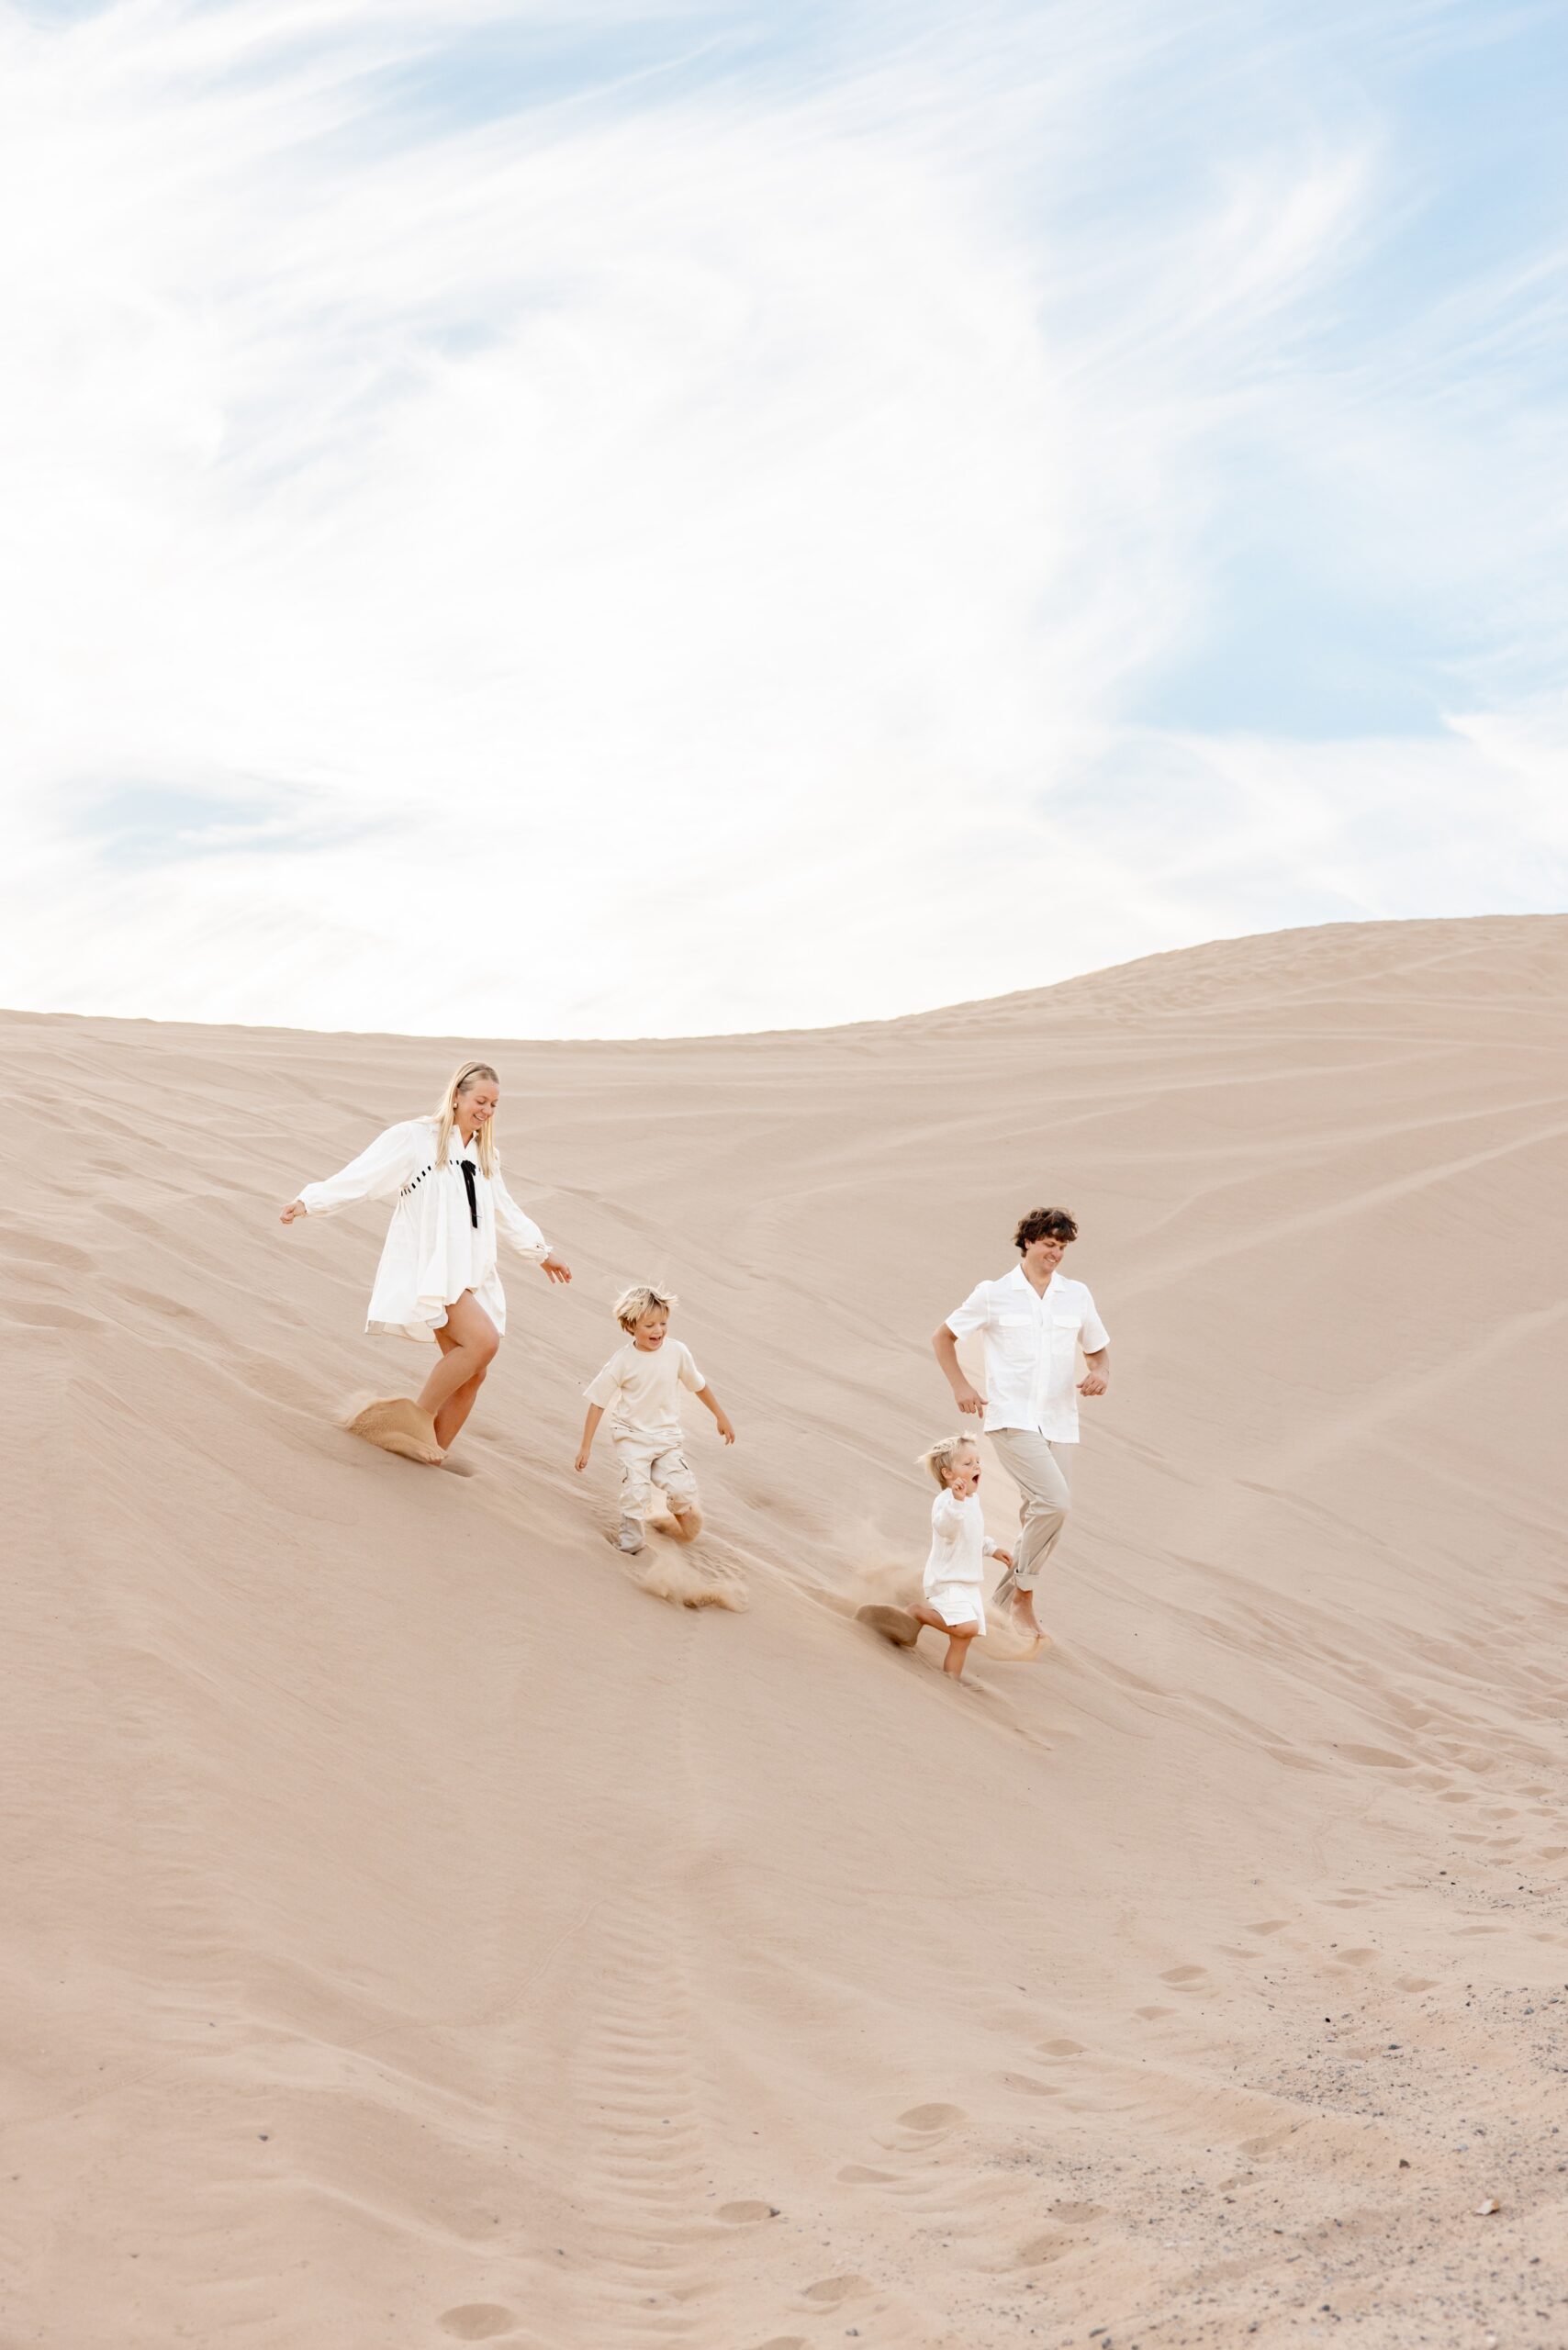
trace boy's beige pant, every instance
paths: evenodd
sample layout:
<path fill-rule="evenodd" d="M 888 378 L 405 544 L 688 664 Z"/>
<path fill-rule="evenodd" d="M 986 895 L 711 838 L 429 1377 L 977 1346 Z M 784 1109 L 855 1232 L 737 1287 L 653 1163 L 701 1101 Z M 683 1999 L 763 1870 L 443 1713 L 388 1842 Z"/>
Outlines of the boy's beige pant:
<path fill-rule="evenodd" d="M 659 1487 L 674 1508 L 683 1514 L 698 1506 L 698 1487 L 679 1443 L 671 1444 L 667 1437 L 611 1436 L 612 1450 L 622 1471 L 622 1516 L 640 1518 L 651 1505 L 654 1486 Z"/>
<path fill-rule="evenodd" d="M 1004 1605 L 1017 1590 L 1032 1590 L 1065 1527 L 1070 1505 L 1070 1491 L 1061 1462 L 1062 1450 L 1036 1431 L 999 1428 L 989 1433 L 1000 1460 L 1019 1489 L 1021 1534 L 1014 1553 L 1014 1565 L 1004 1572 L 994 1596 Z"/>

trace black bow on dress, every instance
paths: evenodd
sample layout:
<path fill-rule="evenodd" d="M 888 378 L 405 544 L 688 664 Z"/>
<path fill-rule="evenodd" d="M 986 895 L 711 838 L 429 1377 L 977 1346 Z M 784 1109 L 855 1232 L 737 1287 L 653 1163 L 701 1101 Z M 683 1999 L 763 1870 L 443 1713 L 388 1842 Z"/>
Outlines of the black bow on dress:
<path fill-rule="evenodd" d="M 479 1221 L 477 1213 L 476 1178 L 474 1163 L 464 1158 L 457 1162 L 465 1181 L 472 1226 L 478 1229 Z"/>

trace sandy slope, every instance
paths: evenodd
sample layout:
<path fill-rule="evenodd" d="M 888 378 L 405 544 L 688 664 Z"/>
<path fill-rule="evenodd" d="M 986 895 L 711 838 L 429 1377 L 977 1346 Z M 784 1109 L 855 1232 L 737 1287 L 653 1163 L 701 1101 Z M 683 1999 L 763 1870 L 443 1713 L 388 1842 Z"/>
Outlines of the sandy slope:
<path fill-rule="evenodd" d="M 380 1215 L 280 1230 L 275 1205 L 437 1090 L 453 1054 L 432 1043 L 8 1017 L 0 1328 L 10 1406 L 5 1812 L 3 2344 L 62 2350 L 413 2350 L 487 2338 L 544 2350 L 1081 2344 L 1412 2343 L 1568 2344 L 1567 1579 L 1562 1457 L 1568 918 L 1338 928 L 1226 945 L 909 1023 L 813 1035 L 500 1050 L 509 1173 L 577 1270 L 570 1293 L 511 1275 L 512 1334 L 454 1473 L 420 1471 L 359 1448 L 330 1423 L 341 1398 L 423 1358 L 358 1334 Z M 918 1567 L 927 1501 L 909 1457 L 951 1420 L 925 1337 L 979 1273 L 1006 1268 L 1013 1216 L 1042 1197 L 1073 1204 L 1118 1367 L 1077 1464 L 1078 1516 L 1048 1606 L 1060 1650 L 1033 1668 L 977 1656 L 972 1696 L 853 1625 L 853 1596 Z M 610 1290 L 639 1272 L 674 1278 L 687 1336 L 742 1428 L 733 1455 L 699 1430 L 712 1572 L 745 1578 L 749 1612 L 688 1614 L 634 1590 L 606 1544 L 611 1477 L 571 1475 L 579 1384 L 610 1348 Z"/>

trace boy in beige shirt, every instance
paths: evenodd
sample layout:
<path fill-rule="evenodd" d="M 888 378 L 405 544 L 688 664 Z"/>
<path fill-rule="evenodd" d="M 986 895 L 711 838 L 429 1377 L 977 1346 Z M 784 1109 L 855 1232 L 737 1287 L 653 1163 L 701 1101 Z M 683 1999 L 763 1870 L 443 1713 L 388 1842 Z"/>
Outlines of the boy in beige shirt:
<path fill-rule="evenodd" d="M 693 1392 L 711 1411 L 725 1445 L 734 1442 L 734 1428 L 683 1343 L 667 1338 L 674 1296 L 644 1282 L 626 1290 L 612 1309 L 627 1338 L 585 1391 L 588 1407 L 576 1468 L 586 1472 L 598 1427 L 607 1410 L 611 1413 L 610 1442 L 622 1473 L 622 1518 L 616 1545 L 629 1556 L 644 1549 L 643 1523 L 655 1485 L 666 1494 L 679 1539 L 691 1541 L 700 1528 L 697 1483 L 684 1455 L 679 1413 L 681 1389 Z"/>

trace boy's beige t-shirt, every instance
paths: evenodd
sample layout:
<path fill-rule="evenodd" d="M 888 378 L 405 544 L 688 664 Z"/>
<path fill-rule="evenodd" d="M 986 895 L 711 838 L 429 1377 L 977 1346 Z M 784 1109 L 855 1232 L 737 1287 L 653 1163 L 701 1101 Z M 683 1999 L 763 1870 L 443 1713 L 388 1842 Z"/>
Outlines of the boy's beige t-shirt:
<path fill-rule="evenodd" d="M 707 1383 L 685 1343 L 666 1339 L 657 1351 L 643 1351 L 630 1341 L 618 1349 L 584 1393 L 588 1402 L 610 1413 L 611 1435 L 679 1439 L 679 1391 L 683 1387 L 696 1393 Z"/>

